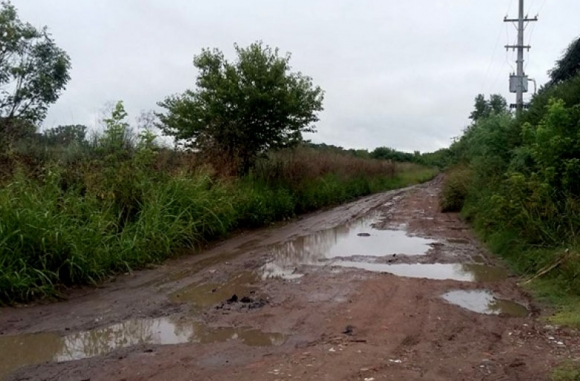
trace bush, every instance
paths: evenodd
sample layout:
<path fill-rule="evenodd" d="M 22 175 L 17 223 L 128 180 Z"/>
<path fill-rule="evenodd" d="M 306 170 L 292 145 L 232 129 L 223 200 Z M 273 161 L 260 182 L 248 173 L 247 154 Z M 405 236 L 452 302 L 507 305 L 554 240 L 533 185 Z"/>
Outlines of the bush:
<path fill-rule="evenodd" d="M 448 172 L 445 177 L 444 183 L 440 200 L 440 207 L 443 212 L 460 212 L 464 205 L 466 199 L 468 195 L 472 176 L 472 172 L 466 167 L 456 167 Z"/>

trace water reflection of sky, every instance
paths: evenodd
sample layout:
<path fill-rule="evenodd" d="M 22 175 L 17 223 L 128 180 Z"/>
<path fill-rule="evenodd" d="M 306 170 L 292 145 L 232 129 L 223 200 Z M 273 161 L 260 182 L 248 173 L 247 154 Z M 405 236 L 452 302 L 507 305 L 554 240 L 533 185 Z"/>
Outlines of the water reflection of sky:
<path fill-rule="evenodd" d="M 337 266 L 348 268 L 355 268 L 373 272 L 387 273 L 400 276 L 415 278 L 423 278 L 437 280 L 451 280 L 473 282 L 487 282 L 500 280 L 507 277 L 507 271 L 503 269 L 481 265 L 473 264 L 442 264 L 438 263 L 430 264 L 391 264 L 373 263 L 345 261 L 340 261 L 333 264 Z"/>
<path fill-rule="evenodd" d="M 327 260 L 357 256 L 370 257 L 381 257 L 395 254 L 412 255 L 424 255 L 436 241 L 419 237 L 409 236 L 405 230 L 405 226 L 400 226 L 398 230 L 380 230 L 373 227 L 374 223 L 378 222 L 378 214 L 373 214 L 369 216 L 335 228 L 321 231 L 305 236 L 298 237 L 283 244 L 274 246 L 270 250 L 272 260 L 263 266 L 262 271 L 263 278 L 279 277 L 290 279 L 302 276 L 294 271 L 298 265 L 318 265 Z"/>
<path fill-rule="evenodd" d="M 50 333 L 32 334 L 0 337 L 0 379 L 20 367 L 54 361 L 69 361 L 98 356 L 107 354 L 117 349 L 146 344 L 155 345 L 165 345 L 187 343 L 208 343 L 238 340 L 246 345 L 255 346 L 272 346 L 282 345 L 285 341 L 285 335 L 274 333 L 266 333 L 256 330 L 241 328 L 209 328 L 200 323 L 168 318 L 133 320 L 89 331 L 74 333 L 63 337 Z"/>
<path fill-rule="evenodd" d="M 526 307 L 512 301 L 500 299 L 496 298 L 493 293 L 487 290 L 458 290 L 454 291 L 450 291 L 442 296 L 448 302 L 459 306 L 473 312 L 484 314 L 492 315 L 507 314 L 513 316 L 525 316 L 529 313 Z"/>

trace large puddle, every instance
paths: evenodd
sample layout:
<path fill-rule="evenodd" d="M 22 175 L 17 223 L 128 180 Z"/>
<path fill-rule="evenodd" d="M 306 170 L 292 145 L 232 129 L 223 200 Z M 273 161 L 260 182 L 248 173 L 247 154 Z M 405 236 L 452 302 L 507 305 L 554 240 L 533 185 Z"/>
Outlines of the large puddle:
<path fill-rule="evenodd" d="M 497 298 L 490 292 L 486 290 L 476 290 L 472 291 L 458 290 L 446 293 L 441 297 L 450 303 L 480 314 L 499 315 L 506 315 L 518 317 L 526 317 L 528 314 L 528 310 L 522 305 L 512 301 Z"/>
<path fill-rule="evenodd" d="M 187 343 L 198 343 L 202 344 L 231 341 L 238 341 L 249 346 L 278 346 L 283 344 L 286 339 L 284 335 L 277 333 L 265 333 L 258 330 L 243 328 L 210 328 L 198 322 L 184 321 L 168 318 L 129 321 L 89 331 L 75 333 L 65 336 L 61 336 L 51 333 L 45 333 L 9 336 L 0 336 L 0 379 L 19 368 L 54 361 L 59 362 L 77 360 L 92 357 L 106 355 L 117 349 L 146 344 L 153 345 L 165 345 Z"/>
<path fill-rule="evenodd" d="M 301 265 L 319 265 L 326 261 L 339 258 L 360 257 L 381 257 L 395 254 L 411 256 L 425 255 L 437 241 L 420 237 L 409 236 L 402 225 L 399 230 L 381 230 L 374 228 L 374 224 L 378 222 L 378 214 L 371 215 L 355 221 L 351 223 L 298 238 L 272 248 L 271 253 L 274 259 L 262 267 L 262 279 L 278 277 L 288 279 L 298 278 L 303 274 L 297 273 L 296 268 Z"/>
<path fill-rule="evenodd" d="M 387 273 L 400 276 L 415 278 L 423 278 L 437 280 L 452 280 L 472 282 L 491 282 L 503 280 L 508 277 L 508 273 L 505 269 L 477 264 L 396 264 L 392 265 L 379 263 L 375 263 L 344 261 L 338 261 L 332 265 L 348 268 L 355 268 L 373 272 Z"/>

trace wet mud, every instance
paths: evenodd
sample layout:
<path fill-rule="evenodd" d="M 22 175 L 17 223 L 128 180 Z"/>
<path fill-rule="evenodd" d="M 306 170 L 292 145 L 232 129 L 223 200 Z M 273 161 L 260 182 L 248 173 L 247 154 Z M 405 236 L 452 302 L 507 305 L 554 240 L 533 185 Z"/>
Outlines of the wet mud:
<path fill-rule="evenodd" d="M 0 380 L 234 380 L 486 380 L 548 380 L 552 366 L 580 354 L 580 339 L 575 331 L 547 325 L 542 318 L 551 312 L 534 302 L 496 258 L 488 254 L 457 215 L 439 213 L 438 198 L 442 178 L 438 178 L 427 184 L 377 195 L 267 229 L 246 232 L 195 253 L 190 253 L 156 268 L 119 277 L 97 288 L 71 289 L 66 300 L 0 309 Z"/>

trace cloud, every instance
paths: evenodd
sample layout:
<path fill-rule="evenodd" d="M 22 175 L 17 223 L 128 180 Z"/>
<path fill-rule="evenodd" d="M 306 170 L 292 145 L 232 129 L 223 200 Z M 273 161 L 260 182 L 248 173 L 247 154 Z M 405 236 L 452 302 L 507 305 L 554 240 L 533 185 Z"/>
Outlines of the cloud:
<path fill-rule="evenodd" d="M 195 2 L 186 0 L 110 0 L 88 1 L 53 0 L 48 1 L 12 0 L 22 19 L 38 26 L 47 25 L 58 44 L 70 54 L 73 62 L 72 80 L 60 99 L 50 110 L 45 126 L 76 123 L 93 125 L 95 117 L 106 102 L 124 100 L 130 115 L 135 118 L 141 110 L 153 109 L 166 96 L 193 87 L 196 75 L 191 59 L 205 47 L 218 47 L 232 58 L 234 42 L 246 45 L 258 40 L 292 53 L 292 67 L 310 76 L 326 91 L 325 109 L 318 124 L 318 134 L 307 136 L 314 141 L 354 148 L 370 148 L 386 146 L 409 151 L 431 151 L 447 145 L 463 130 L 477 93 L 502 93 L 511 103 L 512 95 L 507 92 L 507 81 L 513 57 L 503 51 L 503 45 L 514 40 L 516 30 L 502 22 L 510 4 L 504 0 L 407 0 L 315 0 L 269 1 L 264 0 Z M 533 48 L 527 59 L 527 71 L 541 83 L 547 81 L 546 73 L 562 51 L 578 33 L 576 15 L 580 14 L 580 3 L 576 0 L 561 0 L 554 2 L 527 0 L 531 16 L 543 6 L 539 22 L 527 29 Z M 513 4 L 509 15 L 516 15 Z"/>

